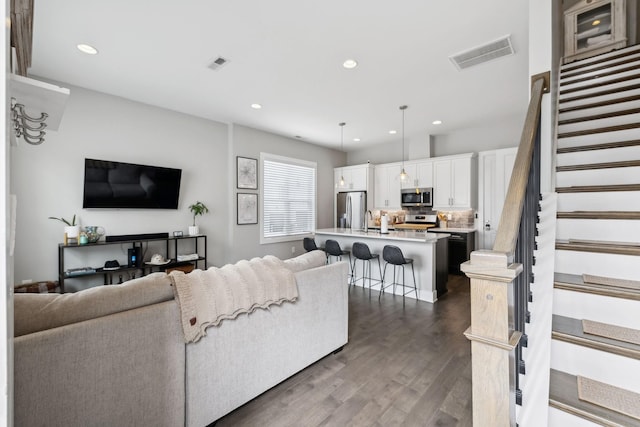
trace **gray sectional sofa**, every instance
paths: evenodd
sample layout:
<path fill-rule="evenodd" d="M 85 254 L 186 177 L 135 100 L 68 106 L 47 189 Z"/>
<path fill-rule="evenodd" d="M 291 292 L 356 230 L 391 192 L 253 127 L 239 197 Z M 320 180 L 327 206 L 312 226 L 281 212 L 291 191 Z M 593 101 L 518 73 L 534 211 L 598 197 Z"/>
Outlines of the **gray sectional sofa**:
<path fill-rule="evenodd" d="M 254 311 L 207 329 L 207 335 L 197 342 L 186 344 L 179 320 L 179 310 L 168 275 L 156 273 L 115 286 L 93 288 L 73 294 L 15 294 L 14 387 L 15 426 L 206 426 L 294 374 L 346 344 L 348 323 L 347 266 L 345 262 L 325 266 L 325 254 L 319 251 L 288 260 L 284 262 L 295 274 L 299 295 L 297 301 Z"/>

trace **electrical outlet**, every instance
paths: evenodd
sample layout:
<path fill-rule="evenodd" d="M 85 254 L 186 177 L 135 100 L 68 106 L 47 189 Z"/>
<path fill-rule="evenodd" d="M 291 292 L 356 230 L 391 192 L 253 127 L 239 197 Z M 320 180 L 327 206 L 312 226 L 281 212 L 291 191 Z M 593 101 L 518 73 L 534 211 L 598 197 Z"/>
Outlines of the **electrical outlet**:
<path fill-rule="evenodd" d="M 452 219 L 452 214 L 450 213 L 448 214 L 447 215 L 447 219 L 450 220 Z"/>
<path fill-rule="evenodd" d="M 295 254 L 295 246 L 292 246 L 291 249 L 291 253 L 294 254 Z"/>

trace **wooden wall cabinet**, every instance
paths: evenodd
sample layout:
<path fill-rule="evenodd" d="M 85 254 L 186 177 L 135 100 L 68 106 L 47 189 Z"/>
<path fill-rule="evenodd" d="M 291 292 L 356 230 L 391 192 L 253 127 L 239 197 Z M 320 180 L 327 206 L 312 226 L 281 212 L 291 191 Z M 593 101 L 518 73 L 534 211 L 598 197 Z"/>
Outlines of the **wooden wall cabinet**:
<path fill-rule="evenodd" d="M 589 57 L 627 46 L 626 9 L 626 0 L 582 0 L 564 12 L 564 27 L 565 35 L 564 64 L 580 59 Z"/>

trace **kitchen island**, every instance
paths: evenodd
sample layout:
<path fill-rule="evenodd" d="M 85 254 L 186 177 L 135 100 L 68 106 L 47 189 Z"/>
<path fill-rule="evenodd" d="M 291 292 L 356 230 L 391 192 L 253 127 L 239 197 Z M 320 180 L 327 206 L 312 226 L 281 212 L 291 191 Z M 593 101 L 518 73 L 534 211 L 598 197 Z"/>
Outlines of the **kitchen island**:
<path fill-rule="evenodd" d="M 419 300 L 434 303 L 439 296 L 447 292 L 448 268 L 448 233 L 430 233 L 411 231 L 391 231 L 387 234 L 381 234 L 379 230 L 359 231 L 341 228 L 328 228 L 315 231 L 316 243 L 320 246 L 324 246 L 324 242 L 329 239 L 337 240 L 342 249 L 351 251 L 354 242 L 361 242 L 368 245 L 372 253 L 380 255 L 381 266 L 384 270 L 384 261 L 382 257 L 382 252 L 385 245 L 399 246 L 406 258 L 413 258 Z M 406 266 L 405 281 L 405 286 L 413 287 L 413 280 L 410 266 Z M 384 283 L 388 284 L 392 282 L 393 271 L 392 266 L 388 266 Z M 374 259 L 371 274 L 374 278 L 378 278 L 377 263 Z M 356 277 L 362 277 L 362 262 L 357 262 Z M 402 295 L 402 287 L 397 285 L 395 294 Z M 380 290 L 380 283 L 372 285 L 372 289 Z M 411 292 L 406 297 L 416 298 L 415 293 Z M 393 292 L 393 287 L 388 287 L 384 292 Z M 358 281 L 357 285 L 364 286 L 362 281 Z"/>

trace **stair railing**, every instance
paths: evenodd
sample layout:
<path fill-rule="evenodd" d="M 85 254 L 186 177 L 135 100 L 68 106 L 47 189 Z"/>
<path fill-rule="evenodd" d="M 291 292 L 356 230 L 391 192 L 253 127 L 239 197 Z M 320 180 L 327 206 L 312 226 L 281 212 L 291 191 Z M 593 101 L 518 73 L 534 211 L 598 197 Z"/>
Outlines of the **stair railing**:
<path fill-rule="evenodd" d="M 470 278 L 471 292 L 471 325 L 464 334 L 472 344 L 472 379 L 473 425 L 477 427 L 515 426 L 515 404 L 521 404 L 523 397 L 519 391 L 518 374 L 526 372 L 521 350 L 527 343 L 524 328 L 529 316 L 528 303 L 531 297 L 529 285 L 532 281 L 533 254 L 540 193 L 540 120 L 542 95 L 549 92 L 550 72 L 532 76 L 531 97 L 493 249 L 472 252 L 471 259 L 461 265 L 462 271 Z"/>

